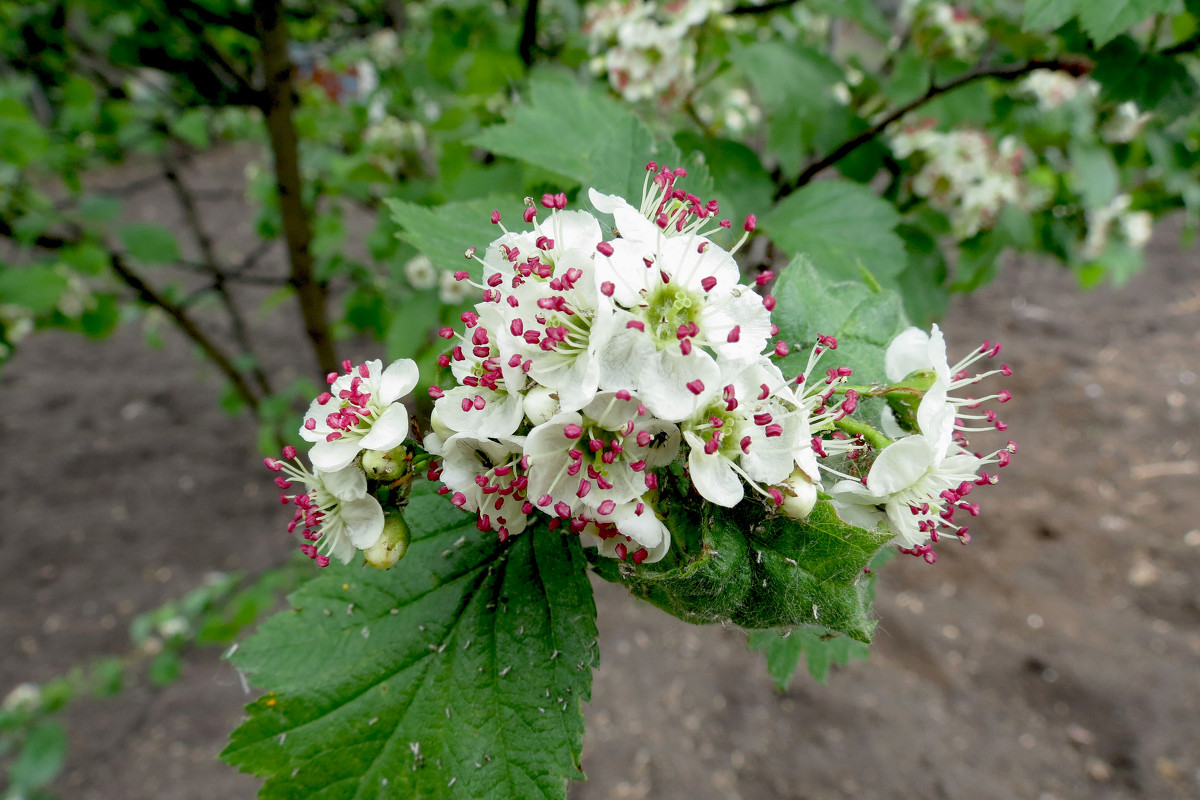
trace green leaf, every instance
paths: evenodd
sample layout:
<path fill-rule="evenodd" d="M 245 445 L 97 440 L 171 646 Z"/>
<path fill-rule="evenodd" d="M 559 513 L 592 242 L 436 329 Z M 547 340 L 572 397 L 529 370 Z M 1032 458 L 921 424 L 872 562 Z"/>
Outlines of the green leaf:
<path fill-rule="evenodd" d="M 862 642 L 869 642 L 875 624 L 870 615 L 870 584 L 861 571 L 891 536 L 856 528 L 841 521 L 828 501 L 820 502 L 803 523 L 768 511 L 761 504 L 746 501 L 733 510 L 698 502 L 670 482 L 659 497 L 659 509 L 665 509 L 674 549 L 662 561 L 631 569 L 612 559 L 595 556 L 592 568 L 604 579 L 625 584 L 633 594 L 686 621 L 697 623 L 728 622 L 750 630 L 818 624 Z"/>
<path fill-rule="evenodd" d="M 177 243 L 172 233 L 163 226 L 151 224 L 137 223 L 123 226 L 117 232 L 129 256 L 145 264 L 164 264 L 178 261 L 181 256 Z"/>
<path fill-rule="evenodd" d="M 760 225 L 782 249 L 794 257 L 806 257 L 821 274 L 840 280 L 858 280 L 865 269 L 884 286 L 893 286 L 896 278 L 904 269 L 906 260 L 903 240 L 893 231 L 900 219 L 892 205 L 864 186 L 844 181 L 824 181 L 807 185 L 791 195 L 760 219 Z"/>
<path fill-rule="evenodd" d="M 730 140 L 706 138 L 690 132 L 681 132 L 674 140 L 683 152 L 701 152 L 711 173 L 722 215 L 731 218 L 743 217 L 749 213 L 757 213 L 771 207 L 774 184 L 755 152 L 743 144 Z"/>
<path fill-rule="evenodd" d="M 77 211 L 78 215 L 83 221 L 100 225 L 111 222 L 121 216 L 123 205 L 119 199 L 105 195 L 97 194 L 87 194 L 80 199 Z"/>
<path fill-rule="evenodd" d="M 150 663 L 148 669 L 148 678 L 152 685 L 159 687 L 168 686 L 180 677 L 182 670 L 182 663 L 178 654 L 170 650 L 158 653 Z"/>
<path fill-rule="evenodd" d="M 1076 187 L 1082 197 L 1085 207 L 1089 209 L 1097 209 L 1105 205 L 1115 197 L 1120 187 L 1120 176 L 1109 148 L 1072 141 L 1068 150 Z"/>
<path fill-rule="evenodd" d="M 52 311 L 57 304 L 60 297 L 67 287 L 67 280 L 50 264 L 34 264 L 29 266 L 17 267 L 0 264 L 0 297 L 4 303 L 9 303 L 25 307 L 34 314 L 43 314 Z"/>
<path fill-rule="evenodd" d="M 545 73 L 531 80 L 528 103 L 515 108 L 507 123 L 488 127 L 469 141 L 494 153 L 526 161 L 578 181 L 581 185 L 628 198 L 640 197 L 647 161 L 655 160 L 676 167 L 680 162 L 679 154 L 672 145 L 658 145 L 649 130 L 630 108 L 597 91 L 579 86 L 573 80 Z M 700 195 L 705 187 L 689 183 L 689 190 Z"/>
<path fill-rule="evenodd" d="M 439 325 L 441 305 L 434 290 L 427 290 L 408 298 L 392 316 L 386 332 L 385 340 L 387 356 L 390 361 L 400 358 L 414 358 L 431 337 L 431 333 Z"/>
<path fill-rule="evenodd" d="M 17 758 L 13 761 L 9 769 L 9 778 L 13 788 L 20 792 L 28 791 L 41 788 L 53 781 L 61 769 L 65 759 L 67 744 L 67 735 L 63 726 L 57 722 L 47 721 L 39 724 L 30 731 Z"/>
<path fill-rule="evenodd" d="M 174 121 L 171 127 L 173 133 L 181 139 L 197 149 L 206 149 L 210 143 L 208 127 L 208 120 L 211 112 L 205 108 L 196 108 L 186 111 Z"/>
<path fill-rule="evenodd" d="M 853 371 L 852 382 L 862 384 L 885 380 L 884 357 L 891 340 L 908 325 L 899 295 L 891 291 L 876 292 L 859 282 L 835 282 L 803 261 L 797 261 L 786 267 L 773 289 L 778 302 L 772 318 L 779 327 L 779 337 L 792 344 L 792 353 L 777 364 L 786 376 L 797 375 L 805 370 L 809 352 L 818 334 L 834 336 L 839 342 L 837 350 L 827 351 L 817 368 L 822 372 L 829 367 L 848 365 Z M 882 412 L 883 402 L 876 398 L 862 400 L 859 407 L 864 420 L 875 423 Z"/>
<path fill-rule="evenodd" d="M 502 199 L 483 198 L 445 204 L 433 209 L 395 198 L 384 200 L 390 210 L 393 221 L 403 229 L 402 239 L 430 258 L 440 269 L 450 271 L 467 270 L 478 274 L 478 263 L 465 258 L 464 254 L 468 247 L 477 247 L 481 255 L 488 244 L 504 233 L 489 221 L 492 210 L 500 210 L 504 221 L 515 220 L 519 223 L 523 209 L 512 197 Z"/>
<path fill-rule="evenodd" d="M 813 12 L 827 14 L 852 20 L 859 23 L 865 30 L 880 39 L 887 39 L 891 33 L 890 24 L 880 9 L 879 4 L 873 0 L 810 0 L 806 4 Z"/>
<path fill-rule="evenodd" d="M 845 637 L 831 634 L 820 626 L 799 628 L 789 631 L 755 631 L 751 633 L 748 644 L 751 650 L 763 650 L 767 660 L 768 672 L 781 692 L 787 689 L 799 664 L 801 657 L 805 657 L 810 675 L 818 682 L 824 683 L 833 664 L 844 665 L 853 660 L 866 660 L 869 656 L 869 648 L 864 644 Z"/>
<path fill-rule="evenodd" d="M 1079 5 L 1078 11 L 1082 28 L 1093 39 L 1096 46 L 1100 47 L 1128 29 L 1153 15 L 1169 11 L 1175 5 L 1175 0 L 1104 0 L 1100 2 L 1093 0 L 1083 0 Z"/>
<path fill-rule="evenodd" d="M 428 491 L 412 499 L 407 515 L 414 534 L 408 554 L 392 572 L 330 567 L 291 596 L 293 610 L 276 615 L 238 649 L 233 661 L 258 684 L 273 691 L 249 706 L 250 719 L 235 731 L 222 759 L 267 778 L 261 798 L 493 797 L 565 798 L 567 778 L 579 778 L 583 728 L 581 703 L 590 697 L 591 671 L 597 660 L 594 604 L 578 539 L 536 527 L 503 544 L 475 529 L 472 519 Z"/>
<path fill-rule="evenodd" d="M 1023 31 L 1046 31 L 1058 28 L 1078 13 L 1081 0 L 1027 0 L 1023 14 Z"/>

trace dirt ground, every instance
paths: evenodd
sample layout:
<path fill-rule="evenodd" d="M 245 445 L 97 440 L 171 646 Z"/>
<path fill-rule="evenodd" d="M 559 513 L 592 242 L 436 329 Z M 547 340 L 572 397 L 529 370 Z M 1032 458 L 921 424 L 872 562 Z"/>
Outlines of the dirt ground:
<path fill-rule="evenodd" d="M 837 671 L 824 687 L 801 675 L 780 695 L 739 630 L 688 627 L 596 581 L 602 658 L 588 715 L 584 765 L 591 780 L 572 786 L 573 799 L 825 798 L 1200 798 L 1200 477 L 1200 277 L 1193 252 L 1178 249 L 1178 225 L 1166 223 L 1154 238 L 1148 268 L 1124 289 L 1081 293 L 1061 268 L 1013 263 L 991 288 L 958 300 L 944 324 L 955 356 L 983 339 L 1003 340 L 1015 399 L 1003 410 L 1020 452 L 999 486 L 986 493 L 970 547 L 943 546 L 937 565 L 901 557 L 881 571 L 877 604 L 880 626 L 870 660 Z M 254 426 L 217 409 L 217 378 L 171 330 L 163 350 L 148 349 L 135 326 L 100 344 L 54 333 L 30 339 L 0 376 L 0 693 L 25 680 L 43 681 L 92 656 L 127 651 L 129 619 L 197 586 L 211 570 L 260 569 L 284 559 L 294 546 L 254 445 Z M 182 680 L 164 689 L 133 688 L 114 700 L 82 702 L 67 715 L 71 738 L 67 765 L 56 787 L 62 797 L 89 800 L 172 800 L 253 797 L 258 782 L 214 760 L 250 696 L 217 651 L 190 655 Z M 253 322 L 274 375 L 309 369 L 287 336 L 295 321 L 279 310 Z M 248 215 L 238 202 L 207 203 L 208 219 L 226 252 L 250 246 Z M 199 186 L 237 185 L 242 156 L 225 152 L 189 172 Z M 130 199 L 144 217 L 174 224 L 178 217 L 166 193 L 154 188 Z M 350 357 L 373 357 L 378 349 L 346 346 Z"/>

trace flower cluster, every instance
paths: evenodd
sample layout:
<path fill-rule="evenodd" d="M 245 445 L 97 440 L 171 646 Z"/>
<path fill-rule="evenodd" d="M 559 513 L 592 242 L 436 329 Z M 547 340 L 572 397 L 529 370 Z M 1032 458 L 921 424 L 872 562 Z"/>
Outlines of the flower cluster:
<path fill-rule="evenodd" d="M 1091 260 L 1101 257 L 1108 246 L 1115 228 L 1126 245 L 1140 251 L 1148 242 L 1152 233 L 1153 215 L 1147 210 L 1129 210 L 1133 199 L 1127 194 L 1119 194 L 1111 201 L 1100 208 L 1086 211 L 1087 232 L 1080 254 L 1085 259 Z"/>
<path fill-rule="evenodd" d="M 611 227 L 586 210 L 566 210 L 565 195 L 544 195 L 539 207 L 528 199 L 521 231 L 504 229 L 497 211 L 491 218 L 504 232 L 481 255 L 467 251 L 483 268 L 477 283 L 463 270 L 456 276 L 480 289 L 483 300 L 462 316 L 465 330 L 442 329 L 452 348 L 439 361 L 452 372 L 456 386 L 429 390 L 436 400 L 425 448 L 443 459 L 429 470 L 455 505 L 476 513 L 480 530 L 496 532 L 502 539 L 523 531 L 534 514 L 548 514 L 551 526 L 595 536 L 604 554 L 638 563 L 660 560 L 670 546 L 670 535 L 654 508 L 659 486 L 673 462 L 685 463 L 694 489 L 709 502 L 730 508 L 744 499 L 747 487 L 789 513 L 805 517 L 815 501 L 818 473 L 811 447 L 811 420 L 826 424 L 852 410 L 846 403 L 824 408 L 829 395 L 798 390 L 770 360 L 790 351 L 784 342 L 771 343 L 773 298 L 744 283 L 733 254 L 709 238 L 732 224 L 718 218 L 718 207 L 680 189 L 677 182 L 687 173 L 649 164 L 640 206 L 591 190 L 591 204 L 613 220 Z M 752 215 L 746 219 L 741 244 L 756 225 Z M 755 281 L 762 286 L 773 277 L 767 272 Z"/>
<path fill-rule="evenodd" d="M 725 3 L 720 0 L 673 0 L 659 4 L 642 0 L 611 0 L 607 3 L 588 5 L 583 30 L 589 39 L 589 51 L 592 55 L 591 67 L 595 73 L 607 75 L 612 89 L 631 102 L 653 99 L 668 103 L 685 95 L 695 84 L 696 56 L 695 32 L 713 16 L 723 12 Z"/>
<path fill-rule="evenodd" d="M 948 3 L 937 0 L 905 0 L 899 11 L 899 20 L 908 27 L 909 35 L 922 53 L 932 58 L 951 56 L 961 61 L 974 61 L 988 37 L 981 19 Z"/>
<path fill-rule="evenodd" d="M 408 412 L 400 400 L 416 386 L 419 375 L 414 361 L 401 359 L 384 368 L 378 359 L 355 366 L 349 361 L 343 363 L 344 374 L 331 373 L 327 376 L 328 388 L 311 403 L 298 434 L 313 445 L 309 452 L 311 471 L 302 465 L 293 446 L 283 448 L 283 459 L 265 458 L 266 467 L 277 474 L 275 480 L 283 504 L 296 507 L 287 531 L 301 530 L 305 541 L 300 550 L 323 567 L 333 558 L 347 564 L 357 550 L 390 549 L 389 531 L 385 531 L 385 513 L 377 498 L 369 490 L 369 479 L 390 479 L 400 476 L 402 466 L 394 461 L 409 432 Z"/>
<path fill-rule="evenodd" d="M 1094 99 L 1099 93 L 1099 84 L 1085 76 L 1074 76 L 1061 70 L 1039 69 L 1032 72 L 1023 80 L 1020 87 L 1022 91 L 1032 95 L 1036 100 L 1039 110 L 1047 111 L 1059 108 L 1081 96 L 1088 99 Z"/>
<path fill-rule="evenodd" d="M 904 128 L 891 134 L 892 149 L 899 158 L 917 157 L 924 163 L 910 183 L 913 193 L 926 199 L 930 205 L 948 216 L 956 237 L 967 238 L 994 226 L 1005 207 L 1012 203 L 1026 211 L 1032 211 L 1043 205 L 1047 198 L 1024 180 L 1024 151 L 1016 140 L 1008 136 L 996 145 L 986 133 L 970 129 L 944 132 L 923 125 Z"/>
<path fill-rule="evenodd" d="M 981 407 L 990 401 L 1005 403 L 1012 397 L 1006 389 L 988 396 L 963 395 L 987 377 L 1012 374 L 1007 364 L 978 374 L 971 371 L 979 361 L 996 358 L 1002 346 L 988 341 L 952 367 L 948 362 L 944 337 L 935 324 L 930 334 L 912 327 L 891 341 L 884 360 L 889 386 L 879 391 L 897 412 L 896 441 L 884 441 L 865 475 L 844 474 L 829 490 L 844 520 L 869 528 L 885 517 L 901 545 L 901 551 L 933 563 L 937 557 L 932 547 L 942 535 L 951 534 L 964 544 L 970 540 L 968 526 L 957 523 L 956 516 L 978 516 L 979 504 L 965 500 L 976 488 L 995 484 L 998 477 L 985 471 L 990 467 L 1006 467 L 1017 448 L 1012 440 L 995 452 L 983 455 L 970 450 L 966 435 L 978 431 L 1005 431 L 1007 427 L 994 410 Z"/>

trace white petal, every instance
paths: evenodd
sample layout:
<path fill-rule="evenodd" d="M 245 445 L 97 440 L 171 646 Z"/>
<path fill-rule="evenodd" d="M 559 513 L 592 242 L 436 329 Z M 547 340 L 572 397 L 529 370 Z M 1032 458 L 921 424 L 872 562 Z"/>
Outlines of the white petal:
<path fill-rule="evenodd" d="M 703 452 L 704 443 L 693 433 L 685 432 L 685 436 L 691 448 L 688 461 L 691 479 L 697 491 L 709 501 L 724 507 L 733 507 L 744 498 L 744 485 L 727 460 L 719 454 L 708 455 Z"/>
<path fill-rule="evenodd" d="M 901 380 L 913 372 L 933 369 L 933 365 L 929 358 L 930 335 L 915 327 L 910 327 L 896 336 L 889 345 L 885 355 L 885 373 L 889 381 L 895 382 Z"/>
<path fill-rule="evenodd" d="M 909 546 L 915 546 L 925 543 L 930 538 L 925 531 L 920 530 L 918 522 L 921 518 L 912 514 L 908 506 L 898 503 L 890 503 L 885 506 L 890 526 L 899 539 Z"/>
<path fill-rule="evenodd" d="M 335 536 L 331 531 L 323 534 L 321 544 L 325 544 L 324 539 L 329 536 L 326 553 L 331 560 L 337 560 L 344 564 L 348 564 L 357 551 L 355 547 L 346 534 L 344 525 L 339 527 Z"/>
<path fill-rule="evenodd" d="M 676 348 L 668 347 L 642 363 L 638 381 L 639 394 L 647 408 L 659 418 L 672 421 L 679 421 L 687 418 L 709 401 L 720 388 L 719 383 L 720 373 L 715 361 L 705 352 L 696 349 L 686 357 Z M 686 384 L 699 379 L 704 387 L 699 396 L 693 394 Z"/>
<path fill-rule="evenodd" d="M 384 528 L 384 514 L 378 501 L 372 496 L 368 495 L 360 499 L 342 503 L 339 510 L 339 516 L 346 525 L 348 537 L 353 545 L 360 549 L 366 549 L 377 541 Z"/>
<path fill-rule="evenodd" d="M 334 472 L 344 468 L 351 463 L 362 448 L 358 437 L 349 436 L 337 439 L 333 441 L 324 441 L 315 443 L 309 452 L 309 457 L 314 467 L 325 472 Z"/>
<path fill-rule="evenodd" d="M 654 345 L 646 334 L 633 329 L 617 329 L 599 355 L 599 388 L 615 391 L 623 389 L 638 391 L 637 379 L 641 366 L 655 351 Z M 625 321 L 634 319 L 631 315 L 622 313 L 617 316 L 618 325 L 623 326 Z"/>
<path fill-rule="evenodd" d="M 372 422 L 370 430 L 361 440 L 361 448 L 366 449 L 388 451 L 398 446 L 407 438 L 409 431 L 409 422 L 407 410 L 402 403 L 396 402 L 386 408 L 381 415 Z"/>
<path fill-rule="evenodd" d="M 884 514 L 873 508 L 865 505 L 836 503 L 835 507 L 840 518 L 847 524 L 873 531 L 884 518 Z"/>
<path fill-rule="evenodd" d="M 346 501 L 358 499 L 365 496 L 367 487 L 366 476 L 357 464 L 350 464 L 342 469 L 330 472 L 326 472 L 319 469 L 316 470 L 316 476 L 322 480 L 327 491 L 340 500 Z"/>
<path fill-rule="evenodd" d="M 382 375 L 379 386 L 380 395 L 379 400 L 381 404 L 390 404 L 412 391 L 419 381 L 419 371 L 415 362 L 410 359 L 398 359 L 388 366 Z"/>
<path fill-rule="evenodd" d="M 873 464 L 868 477 L 868 489 L 877 496 L 889 496 L 912 486 L 925 474 L 932 464 L 932 458 L 929 441 L 923 436 L 917 435 L 902 439 L 886 447 Z"/>

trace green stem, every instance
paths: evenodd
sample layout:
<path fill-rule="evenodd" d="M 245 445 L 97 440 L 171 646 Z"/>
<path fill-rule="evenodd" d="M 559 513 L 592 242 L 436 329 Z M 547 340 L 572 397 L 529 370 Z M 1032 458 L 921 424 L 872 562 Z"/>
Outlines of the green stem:
<path fill-rule="evenodd" d="M 862 421 L 849 418 L 844 418 L 833 423 L 838 429 L 856 436 L 861 436 L 879 452 L 894 442 L 872 426 Z"/>

